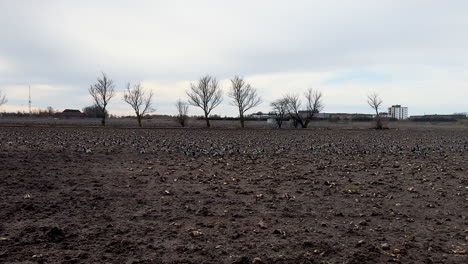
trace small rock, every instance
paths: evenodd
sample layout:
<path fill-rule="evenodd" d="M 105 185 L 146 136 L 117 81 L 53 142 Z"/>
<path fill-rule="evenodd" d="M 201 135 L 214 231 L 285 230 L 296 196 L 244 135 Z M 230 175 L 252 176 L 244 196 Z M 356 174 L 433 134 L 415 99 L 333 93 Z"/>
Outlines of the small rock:
<path fill-rule="evenodd" d="M 361 221 L 358 223 L 360 226 L 367 226 L 368 224 L 369 223 L 365 220 Z"/>
<path fill-rule="evenodd" d="M 273 234 L 282 234 L 281 230 L 275 229 L 273 232 Z"/>
<path fill-rule="evenodd" d="M 190 235 L 193 237 L 198 237 L 204 234 L 200 231 L 194 230 L 196 231 L 191 231 Z"/>
<path fill-rule="evenodd" d="M 387 243 L 383 243 L 382 245 L 381 243 L 381 248 L 384 250 L 389 250 L 390 248 L 389 244 Z"/>
<path fill-rule="evenodd" d="M 252 264 L 262 264 L 266 263 L 262 261 L 261 258 L 256 257 L 256 259 L 255 257 L 252 261 Z"/>

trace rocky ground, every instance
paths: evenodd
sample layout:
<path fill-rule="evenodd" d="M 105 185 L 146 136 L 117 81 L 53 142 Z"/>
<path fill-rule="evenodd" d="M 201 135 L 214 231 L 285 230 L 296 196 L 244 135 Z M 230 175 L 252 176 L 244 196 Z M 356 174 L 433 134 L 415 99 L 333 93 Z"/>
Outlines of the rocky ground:
<path fill-rule="evenodd" d="M 367 130 L 339 130 L 311 129 L 307 130 L 165 129 L 124 129 L 21 127 L 0 127 L 0 263 L 258 263 L 468 263 L 468 129 L 408 129 L 379 131 Z"/>

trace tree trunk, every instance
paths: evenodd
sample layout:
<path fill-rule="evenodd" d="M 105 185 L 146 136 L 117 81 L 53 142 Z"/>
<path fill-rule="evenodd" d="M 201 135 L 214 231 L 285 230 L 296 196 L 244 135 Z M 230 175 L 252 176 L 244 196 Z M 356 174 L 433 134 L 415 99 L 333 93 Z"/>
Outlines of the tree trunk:
<path fill-rule="evenodd" d="M 299 117 L 298 120 L 301 127 L 302 128 L 306 128 L 307 127 L 303 120 L 301 120 L 303 119 Z"/>
<path fill-rule="evenodd" d="M 103 108 L 99 107 L 100 111 L 101 109 L 102 115 L 101 125 L 104 126 L 106 125 L 106 111 L 105 107 Z"/>
<path fill-rule="evenodd" d="M 383 129 L 383 126 L 382 121 L 379 114 L 378 109 L 376 109 L 376 129 Z"/>
<path fill-rule="evenodd" d="M 209 129 L 210 125 L 209 117 L 207 113 L 205 113 L 205 118 L 207 127 L 208 127 Z"/>
<path fill-rule="evenodd" d="M 277 118 L 276 116 L 275 121 L 279 129 L 281 129 L 282 125 L 282 121 L 278 116 Z"/>
<path fill-rule="evenodd" d="M 240 118 L 241 128 L 244 128 L 244 122 L 245 124 L 244 116 L 242 115 L 240 115 Z"/>
<path fill-rule="evenodd" d="M 383 129 L 383 124 L 381 119 L 380 116 L 377 116 L 376 124 L 376 128 L 380 130 L 381 129 Z"/>
<path fill-rule="evenodd" d="M 293 119 L 293 124 L 294 128 L 297 128 L 298 126 L 298 121 L 295 119 Z"/>
<path fill-rule="evenodd" d="M 138 126 L 141 128 L 142 126 L 142 117 L 139 115 L 137 115 Z"/>

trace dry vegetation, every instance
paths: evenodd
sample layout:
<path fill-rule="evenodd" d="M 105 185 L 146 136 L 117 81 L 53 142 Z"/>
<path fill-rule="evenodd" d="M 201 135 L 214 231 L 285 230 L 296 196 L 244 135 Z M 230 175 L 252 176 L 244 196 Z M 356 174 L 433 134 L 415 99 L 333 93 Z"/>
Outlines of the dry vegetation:
<path fill-rule="evenodd" d="M 0 193 L 0 262 L 9 263 L 328 263 L 381 263 L 389 261 L 407 263 L 467 263 L 468 133 L 467 129 L 340 130 L 319 130 L 151 129 L 0 127 L 0 173 L 2 180 Z"/>

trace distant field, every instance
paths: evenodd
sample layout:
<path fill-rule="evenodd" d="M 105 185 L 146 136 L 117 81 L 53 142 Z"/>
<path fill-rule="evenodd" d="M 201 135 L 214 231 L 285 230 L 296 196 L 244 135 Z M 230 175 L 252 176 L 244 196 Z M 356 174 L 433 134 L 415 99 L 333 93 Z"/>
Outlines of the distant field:
<path fill-rule="evenodd" d="M 468 189 L 468 129 L 437 128 L 433 129 L 399 129 L 379 131 L 367 129 L 329 129 L 288 130 L 266 129 L 134 129 L 74 127 L 24 127 L 0 126 L 0 263 L 388 263 L 467 263 Z"/>
<path fill-rule="evenodd" d="M 84 119 L 76 118 L 64 119 L 42 118 L 4 118 L 0 117 L 0 125 L 35 125 L 58 126 L 101 126 L 101 120 L 89 118 Z M 421 122 L 399 121 L 387 122 L 385 127 L 392 128 L 464 128 L 468 127 L 468 122 L 464 120 L 456 122 Z M 373 127 L 373 122 L 363 122 L 341 121 L 337 122 L 323 121 L 316 121 L 309 124 L 309 128 L 327 128 L 350 129 L 365 129 Z M 147 119 L 143 120 L 143 128 L 177 127 L 181 127 L 173 118 L 156 118 L 152 119 Z M 111 118 L 106 120 L 107 126 L 114 127 L 137 127 L 137 123 L 136 119 L 126 118 Z M 212 120 L 211 125 L 215 128 L 240 128 L 239 121 L 231 120 Z M 273 124 L 269 124 L 265 121 L 246 121 L 246 128 L 274 128 Z M 204 120 L 189 119 L 187 127 L 205 127 L 206 124 Z M 286 123 L 283 128 L 293 128 L 291 124 Z"/>

